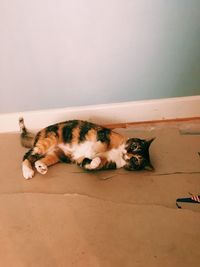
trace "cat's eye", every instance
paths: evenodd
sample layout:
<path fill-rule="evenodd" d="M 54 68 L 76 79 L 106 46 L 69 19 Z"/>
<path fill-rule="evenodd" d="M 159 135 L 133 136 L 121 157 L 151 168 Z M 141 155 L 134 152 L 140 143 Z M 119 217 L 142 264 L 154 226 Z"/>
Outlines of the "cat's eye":
<path fill-rule="evenodd" d="M 138 145 L 134 143 L 132 145 L 131 143 L 131 148 L 132 150 L 136 150 L 138 147 Z"/>

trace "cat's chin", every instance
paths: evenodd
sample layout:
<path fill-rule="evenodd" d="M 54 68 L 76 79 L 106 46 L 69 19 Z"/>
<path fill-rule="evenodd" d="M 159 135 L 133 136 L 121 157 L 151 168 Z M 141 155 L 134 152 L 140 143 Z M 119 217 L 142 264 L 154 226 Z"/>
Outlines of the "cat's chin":
<path fill-rule="evenodd" d="M 130 171 L 140 171 L 145 169 L 137 168 L 133 168 L 133 167 L 129 165 L 125 165 L 124 168 L 125 170 Z"/>

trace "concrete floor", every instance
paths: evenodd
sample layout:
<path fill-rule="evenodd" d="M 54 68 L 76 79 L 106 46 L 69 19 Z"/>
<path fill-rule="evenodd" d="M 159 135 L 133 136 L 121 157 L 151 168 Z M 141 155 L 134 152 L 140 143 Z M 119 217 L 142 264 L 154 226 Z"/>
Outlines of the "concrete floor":
<path fill-rule="evenodd" d="M 75 165 L 59 164 L 49 169 L 48 175 L 43 176 L 37 173 L 32 180 L 24 180 L 21 173 L 21 160 L 26 150 L 20 146 L 18 134 L 0 134 L 1 164 L 0 187 L 0 266 L 5 267 L 122 267 L 161 267 L 179 267 L 198 266 L 200 261 L 200 204 L 189 204 L 180 209 L 176 208 L 176 199 L 189 196 L 188 192 L 195 194 L 200 194 L 200 158 L 198 153 L 200 149 L 200 121 L 189 122 L 133 126 L 116 130 L 128 136 L 143 137 L 156 137 L 150 152 L 155 172 L 130 172 L 123 170 L 109 171 L 90 173 L 84 172 Z"/>

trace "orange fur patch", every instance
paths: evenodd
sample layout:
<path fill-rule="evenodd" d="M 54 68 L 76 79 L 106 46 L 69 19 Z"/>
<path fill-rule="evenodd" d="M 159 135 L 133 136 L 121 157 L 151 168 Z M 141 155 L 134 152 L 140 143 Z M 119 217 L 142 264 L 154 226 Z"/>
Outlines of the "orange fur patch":
<path fill-rule="evenodd" d="M 114 132 L 111 132 L 110 137 L 110 146 L 111 150 L 113 148 L 117 148 L 125 142 L 125 138 L 119 134 Z"/>
<path fill-rule="evenodd" d="M 59 163 L 59 159 L 57 155 L 55 154 L 57 153 L 52 153 L 47 155 L 43 158 L 39 160 L 48 166 L 50 166 L 57 163 L 58 161 Z"/>

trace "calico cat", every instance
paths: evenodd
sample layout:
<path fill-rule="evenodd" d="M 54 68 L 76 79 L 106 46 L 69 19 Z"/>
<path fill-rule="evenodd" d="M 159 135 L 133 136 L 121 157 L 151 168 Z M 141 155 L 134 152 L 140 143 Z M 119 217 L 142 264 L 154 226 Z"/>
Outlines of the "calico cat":
<path fill-rule="evenodd" d="M 31 148 L 23 157 L 22 168 L 23 175 L 25 179 L 29 179 L 33 177 L 34 173 L 34 167 L 40 174 L 46 174 L 49 166 L 53 165 L 59 162 L 71 163 L 75 163 L 85 170 L 94 170 L 124 168 L 131 171 L 146 169 L 152 170 L 153 168 L 150 161 L 149 150 L 150 145 L 154 139 L 144 140 L 137 138 L 132 138 L 128 139 L 110 129 L 90 122 L 78 120 L 72 120 L 51 125 L 38 132 L 35 137 L 30 133 L 26 129 L 23 118 L 20 118 L 19 122 L 21 133 L 21 142 L 23 146 Z"/>

